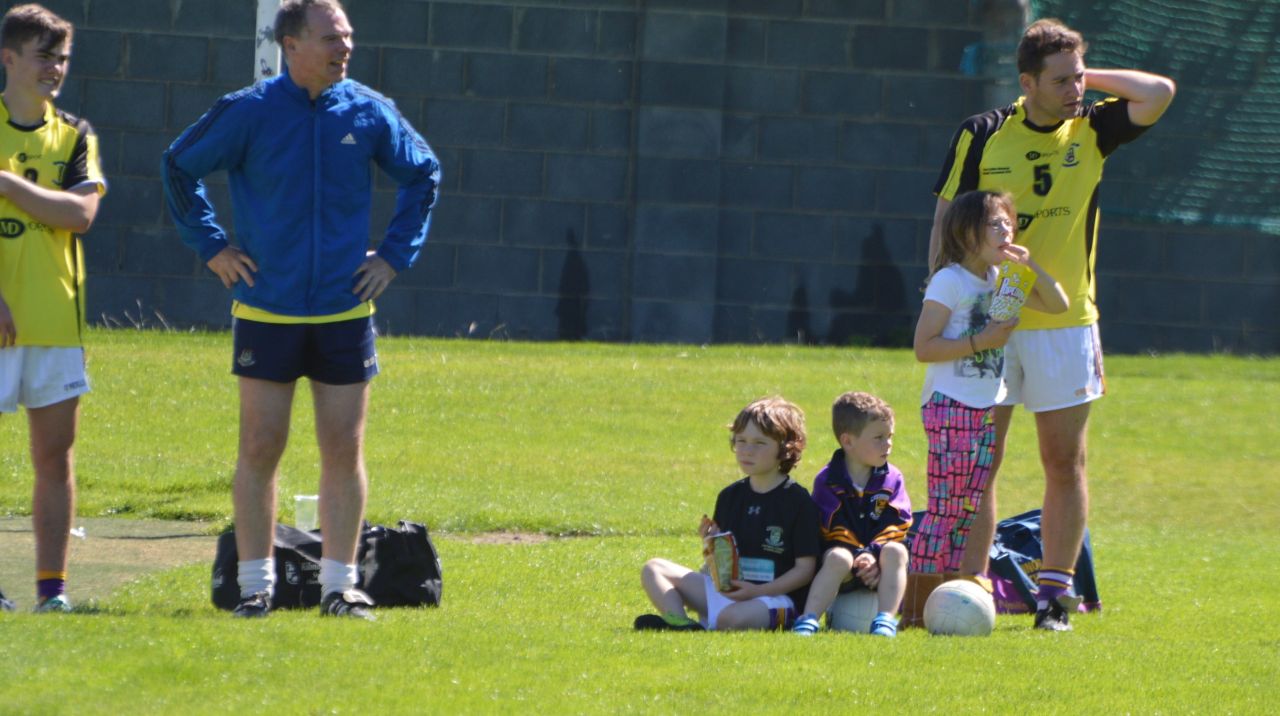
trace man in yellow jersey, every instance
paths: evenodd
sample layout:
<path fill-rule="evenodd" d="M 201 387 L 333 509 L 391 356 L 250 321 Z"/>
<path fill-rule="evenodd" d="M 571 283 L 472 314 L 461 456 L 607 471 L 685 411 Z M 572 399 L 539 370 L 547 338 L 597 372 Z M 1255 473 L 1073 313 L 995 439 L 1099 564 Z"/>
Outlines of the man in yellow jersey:
<path fill-rule="evenodd" d="M 414 264 L 425 241 L 441 170 L 431 149 L 385 97 L 346 76 L 353 31 L 338 0 L 284 0 L 273 27 L 287 65 L 280 75 L 223 97 L 169 147 L 162 168 L 168 205 L 183 240 L 233 292 L 233 372 L 239 377 L 240 440 L 233 495 L 241 602 L 233 612 L 240 617 L 265 617 L 272 605 L 276 572 L 272 553 L 278 464 L 286 444 L 296 380 L 310 378 L 321 461 L 319 512 L 323 541 L 320 575 L 322 615 L 372 619 L 370 598 L 359 590 L 355 558 L 368 487 L 362 449 L 370 380 L 378 373 L 371 304 L 398 273 Z M 376 252 L 368 253 L 373 164 L 384 170 L 399 187 L 395 213 Z M 207 198 L 201 178 L 220 169 L 227 172 L 240 247 L 231 246 Z"/>
<path fill-rule="evenodd" d="M 1026 29 L 1016 52 L 1022 96 L 1013 104 L 968 118 L 957 131 L 935 188 L 937 202 L 930 242 L 930 263 L 939 248 L 940 219 L 956 195 L 971 190 L 1005 191 L 1013 194 L 1019 220 L 1018 242 L 1028 247 L 1037 261 L 1064 286 L 1071 302 L 1067 312 L 1051 315 L 1024 308 L 1005 352 L 1008 399 L 995 409 L 997 443 L 991 481 L 1002 458 L 1014 405 L 1020 403 L 1035 414 L 1041 459 L 1046 477 L 1042 524 L 1043 555 L 1035 627 L 1055 631 L 1069 630 L 1069 600 L 1063 598 L 1069 588 L 1087 519 L 1086 434 L 1089 404 L 1104 393 L 1094 270 L 1098 229 L 1098 191 L 1105 159 L 1123 144 L 1136 139 L 1160 118 L 1176 93 L 1173 80 L 1141 71 L 1087 69 L 1083 58 L 1087 47 L 1081 35 L 1056 20 L 1039 20 Z M 969 573 L 985 572 L 987 550 L 995 532 L 995 490 L 991 482 L 972 529 L 961 571 Z M 1111 95 L 1100 102 L 1084 103 L 1086 88 Z"/>
<path fill-rule="evenodd" d="M 83 346 L 84 310 L 84 267 L 78 235 L 89 230 L 107 186 L 100 167 L 97 138 L 88 123 L 53 107 L 67 73 L 73 33 L 72 24 L 37 4 L 24 4 L 8 10 L 0 27 L 0 51 L 6 78 L 0 109 L 0 413 L 16 412 L 19 404 L 26 406 L 34 471 L 33 524 L 36 546 L 37 612 L 66 612 L 72 608 L 64 594 L 67 571 L 67 543 L 74 511 L 75 487 L 72 450 L 77 431 L 79 396 L 89 391 Z M 0 609 L 7 603 L 0 594 Z"/>

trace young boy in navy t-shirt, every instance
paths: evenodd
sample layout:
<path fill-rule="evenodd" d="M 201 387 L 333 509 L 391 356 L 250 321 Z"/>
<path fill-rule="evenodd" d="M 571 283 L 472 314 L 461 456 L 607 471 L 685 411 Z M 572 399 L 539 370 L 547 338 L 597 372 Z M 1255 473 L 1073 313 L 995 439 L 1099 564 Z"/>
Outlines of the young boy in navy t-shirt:
<path fill-rule="evenodd" d="M 798 605 L 804 604 L 820 546 L 817 508 L 806 489 L 788 476 L 800 457 L 806 442 L 803 412 L 794 404 L 777 397 L 756 400 L 741 411 L 731 426 L 731 445 L 744 477 L 725 488 L 717 498 L 713 519 L 704 515 L 698 529 L 703 538 L 719 532 L 732 532 L 739 554 L 740 578 L 730 581 L 730 591 L 718 591 L 710 575 L 657 557 L 648 561 L 642 570 L 642 585 L 659 614 L 645 614 L 634 620 L 636 630 L 703 630 L 788 629 L 794 621 Z M 690 606 L 699 614 L 697 622 L 685 612 Z"/>

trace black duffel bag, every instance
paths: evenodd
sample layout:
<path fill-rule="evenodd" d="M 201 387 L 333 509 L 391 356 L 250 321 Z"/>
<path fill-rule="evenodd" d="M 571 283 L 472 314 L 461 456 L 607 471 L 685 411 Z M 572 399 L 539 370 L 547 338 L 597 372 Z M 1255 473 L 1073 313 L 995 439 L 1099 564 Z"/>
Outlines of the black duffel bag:
<path fill-rule="evenodd" d="M 377 606 L 439 606 L 442 593 L 442 580 L 439 556 L 425 525 L 401 520 L 396 528 L 365 523 L 359 541 L 357 559 L 359 575 L 357 587 L 369 594 Z M 319 531 L 302 531 L 292 526 L 277 523 L 273 542 L 276 574 L 272 609 L 316 607 L 320 601 L 319 564 L 321 557 L 321 537 Z M 238 556 L 234 532 L 230 531 L 219 536 L 212 572 L 212 603 L 220 609 L 233 610 L 241 600 L 237 580 Z"/>

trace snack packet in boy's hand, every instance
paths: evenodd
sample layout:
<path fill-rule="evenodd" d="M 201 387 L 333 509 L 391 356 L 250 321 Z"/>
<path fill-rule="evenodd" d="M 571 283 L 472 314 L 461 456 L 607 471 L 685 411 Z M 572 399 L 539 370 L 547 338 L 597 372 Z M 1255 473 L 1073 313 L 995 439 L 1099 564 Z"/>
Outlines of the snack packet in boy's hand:
<path fill-rule="evenodd" d="M 1036 279 L 1036 274 L 1029 266 L 1011 261 L 1003 261 L 1000 265 L 988 315 L 995 321 L 1006 321 L 1015 317 L 1026 301 Z"/>
<path fill-rule="evenodd" d="M 736 541 L 731 532 L 720 532 L 708 535 L 704 538 L 704 555 L 709 572 L 717 589 L 722 592 L 731 591 L 735 588 L 730 581 L 740 578 L 739 556 Z"/>

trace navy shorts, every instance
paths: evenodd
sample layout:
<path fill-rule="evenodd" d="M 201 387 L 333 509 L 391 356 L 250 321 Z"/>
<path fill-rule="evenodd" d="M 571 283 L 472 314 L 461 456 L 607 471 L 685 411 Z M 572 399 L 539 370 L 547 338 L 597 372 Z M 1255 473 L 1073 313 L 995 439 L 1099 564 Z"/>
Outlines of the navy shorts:
<path fill-rule="evenodd" d="M 232 373 L 239 376 L 284 383 L 291 383 L 304 376 L 314 381 L 335 385 L 355 384 L 371 380 L 378 372 L 373 317 L 319 324 L 276 324 L 233 318 L 233 360 Z"/>

